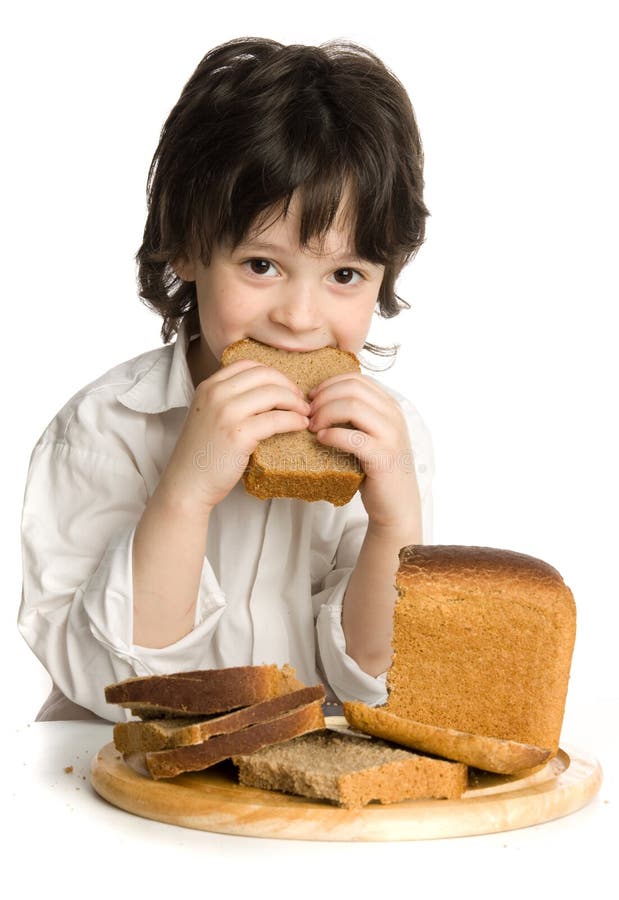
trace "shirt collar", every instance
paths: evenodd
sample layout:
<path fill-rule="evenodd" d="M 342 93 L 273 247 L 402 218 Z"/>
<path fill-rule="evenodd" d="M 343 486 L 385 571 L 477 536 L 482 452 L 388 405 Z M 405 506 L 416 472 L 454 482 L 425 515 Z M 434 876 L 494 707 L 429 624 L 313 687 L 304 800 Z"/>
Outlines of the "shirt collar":
<path fill-rule="evenodd" d="M 159 351 L 153 364 L 139 376 L 129 389 L 118 394 L 117 399 L 128 408 L 138 412 L 149 413 L 161 413 L 173 408 L 190 406 L 195 391 L 187 360 L 187 352 L 190 340 L 187 323 L 182 320 L 174 344 L 163 348 L 163 352 Z"/>

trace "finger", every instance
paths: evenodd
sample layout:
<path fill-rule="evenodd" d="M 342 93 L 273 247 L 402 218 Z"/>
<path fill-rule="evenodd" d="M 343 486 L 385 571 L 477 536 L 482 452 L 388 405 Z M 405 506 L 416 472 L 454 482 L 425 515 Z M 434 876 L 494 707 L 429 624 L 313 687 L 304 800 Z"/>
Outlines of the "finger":
<path fill-rule="evenodd" d="M 360 430 L 350 428 L 334 426 L 334 427 L 319 430 L 316 435 L 320 442 L 344 451 L 352 453 L 357 456 L 361 460 L 368 449 L 370 440 L 369 436 Z"/>
<path fill-rule="evenodd" d="M 386 417 L 384 408 L 373 397 L 371 402 L 355 397 L 346 396 L 335 400 L 330 400 L 317 409 L 312 403 L 310 422 L 310 431 L 317 432 L 322 429 L 349 423 L 355 428 L 375 437 L 381 436 L 385 438 L 385 433 L 390 430 L 390 419 Z"/>
<path fill-rule="evenodd" d="M 358 459 L 366 475 L 390 474 L 396 472 L 399 466 L 403 472 L 408 458 L 403 454 L 377 445 L 372 437 L 359 430 L 336 427 L 319 431 L 316 436 L 319 443 L 353 455 Z"/>
<path fill-rule="evenodd" d="M 317 413 L 331 403 L 335 402 L 357 404 L 374 407 L 375 409 L 385 411 L 394 405 L 393 398 L 381 392 L 374 391 L 367 385 L 358 383 L 352 384 L 348 382 L 338 382 L 337 384 L 331 385 L 310 398 L 313 415 Z"/>
<path fill-rule="evenodd" d="M 304 396 L 303 392 L 295 383 L 279 370 L 255 360 L 242 359 L 220 369 L 213 378 L 219 376 L 217 380 L 230 382 L 234 379 L 232 386 L 244 390 L 249 386 L 257 384 L 276 383 L 282 384 L 299 396 Z"/>
<path fill-rule="evenodd" d="M 222 365 L 214 374 L 211 378 L 222 380 L 230 377 L 238 372 L 253 367 L 265 365 L 257 360 L 243 358 L 235 361 L 224 366 Z"/>
<path fill-rule="evenodd" d="M 223 415 L 224 421 L 228 423 L 241 422 L 249 417 L 274 410 L 293 411 L 305 417 L 309 416 L 310 409 L 309 405 L 303 398 L 284 385 L 268 384 L 249 386 L 242 392 L 227 400 Z"/>
<path fill-rule="evenodd" d="M 369 405 L 373 405 L 383 409 L 399 407 L 397 401 L 380 386 L 364 378 L 352 378 L 344 376 L 340 380 L 321 386 L 314 392 L 308 394 L 313 410 L 318 410 L 328 401 L 339 398 L 348 398 L 357 397 Z"/>
<path fill-rule="evenodd" d="M 335 375 L 328 378 L 313 387 L 308 393 L 310 399 L 318 393 L 335 384 L 343 382 L 351 382 L 372 385 L 372 382 L 366 379 L 362 373 L 354 372 L 346 372 Z"/>
<path fill-rule="evenodd" d="M 277 434 L 284 434 L 308 429 L 308 418 L 294 411 L 276 410 L 271 410 L 250 418 L 244 425 L 253 441 L 257 442 Z"/>

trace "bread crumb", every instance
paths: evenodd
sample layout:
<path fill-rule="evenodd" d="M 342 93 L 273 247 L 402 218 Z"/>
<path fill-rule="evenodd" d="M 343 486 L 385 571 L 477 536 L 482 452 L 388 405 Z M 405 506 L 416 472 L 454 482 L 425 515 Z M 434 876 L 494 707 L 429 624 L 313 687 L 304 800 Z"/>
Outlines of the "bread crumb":
<path fill-rule="evenodd" d="M 73 766 L 71 765 L 67 766 L 65 766 L 64 771 L 65 773 L 70 774 L 73 772 Z"/>

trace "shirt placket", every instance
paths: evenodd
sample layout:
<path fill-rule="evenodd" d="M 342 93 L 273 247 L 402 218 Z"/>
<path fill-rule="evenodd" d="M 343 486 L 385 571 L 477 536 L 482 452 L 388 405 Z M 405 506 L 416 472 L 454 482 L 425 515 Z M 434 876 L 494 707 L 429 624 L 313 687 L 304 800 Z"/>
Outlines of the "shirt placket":
<path fill-rule="evenodd" d="M 283 593 L 281 583 L 282 563 L 289 537 L 286 532 L 288 518 L 284 516 L 283 504 L 268 500 L 269 508 L 267 512 L 263 536 L 256 573 L 249 600 L 249 608 L 253 631 L 252 661 L 255 666 L 267 663 L 286 664 L 290 659 L 290 651 L 288 634 L 281 606 Z"/>

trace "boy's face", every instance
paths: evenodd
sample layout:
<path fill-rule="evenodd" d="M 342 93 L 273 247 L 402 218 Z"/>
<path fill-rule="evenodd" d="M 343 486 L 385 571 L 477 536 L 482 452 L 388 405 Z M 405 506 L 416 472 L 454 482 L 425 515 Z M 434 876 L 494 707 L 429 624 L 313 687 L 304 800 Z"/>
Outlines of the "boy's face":
<path fill-rule="evenodd" d="M 237 248 L 216 247 L 206 268 L 197 257 L 175 268 L 182 279 L 196 282 L 201 335 L 199 355 L 190 361 L 195 384 L 213 374 L 219 368 L 223 348 L 238 340 L 248 337 L 278 348 L 307 351 L 327 346 L 335 346 L 358 354 L 366 339 L 383 276 L 384 266 L 357 259 L 350 249 L 348 229 L 343 216 L 338 215 L 321 248 L 313 246 L 305 249 L 299 248 L 299 219 L 297 198 L 293 197 L 288 214 L 250 234 Z"/>

